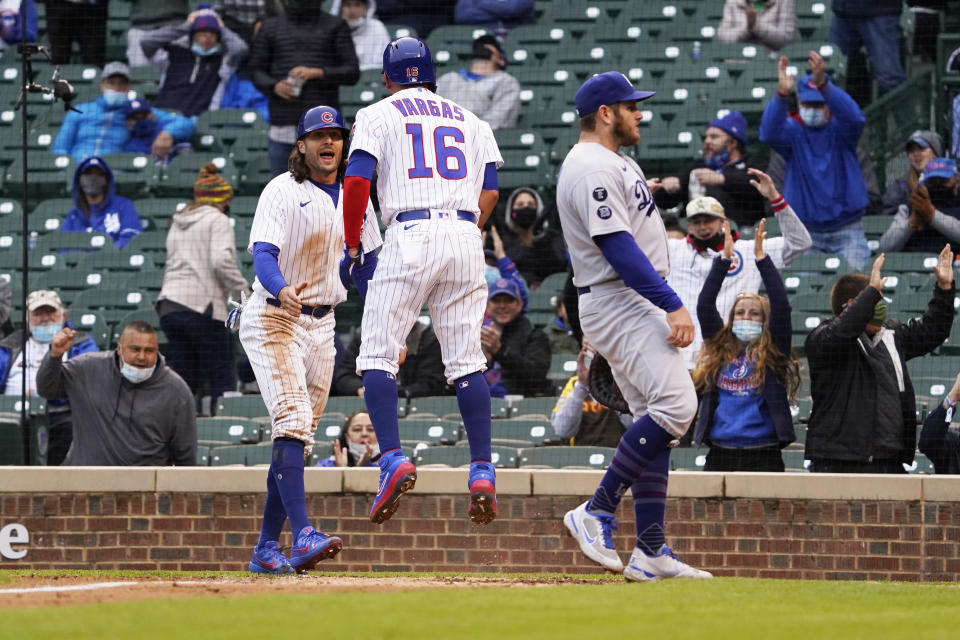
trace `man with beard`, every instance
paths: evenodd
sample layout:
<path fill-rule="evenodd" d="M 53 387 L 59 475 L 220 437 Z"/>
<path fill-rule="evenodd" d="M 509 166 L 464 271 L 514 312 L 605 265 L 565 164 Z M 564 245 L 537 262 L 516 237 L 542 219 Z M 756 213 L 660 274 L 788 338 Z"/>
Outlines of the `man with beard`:
<path fill-rule="evenodd" d="M 437 84 L 439 94 L 454 101 L 478 115 L 494 129 L 511 128 L 516 126 L 520 108 L 520 84 L 515 78 L 506 72 L 506 56 L 497 38 L 489 34 L 485 34 L 473 41 L 473 48 L 469 67 L 455 72 L 449 72 L 440 77 Z"/>
<path fill-rule="evenodd" d="M 726 219 L 724 207 L 714 198 L 707 196 L 692 200 L 686 207 L 688 234 L 684 239 L 668 239 L 671 270 L 667 279 L 686 307 L 695 308 L 698 297 L 710 271 L 715 257 L 724 250 L 723 224 Z M 752 187 L 771 205 L 780 224 L 783 237 L 767 239 L 763 247 L 778 269 L 786 267 L 810 248 L 812 239 L 794 211 L 777 190 L 769 176 L 757 169 L 748 169 Z M 752 257 L 754 240 L 739 239 L 738 234 L 733 232 L 734 250 L 730 269 L 724 281 L 717 300 L 718 311 L 724 318 L 740 293 L 757 293 L 762 281 Z M 699 324 L 695 319 L 696 333 L 692 344 L 682 350 L 688 370 L 693 368 L 697 354 L 703 342 Z"/>
<path fill-rule="evenodd" d="M 759 168 L 746 151 L 747 139 L 747 121 L 741 113 L 732 111 L 722 117 L 712 120 L 708 125 L 703 138 L 703 155 L 676 176 L 650 179 L 649 184 L 659 208 L 669 209 L 703 196 L 713 197 L 723 206 L 729 218 L 739 225 L 753 225 L 765 216 L 765 199 L 751 186 L 748 168 Z"/>
<path fill-rule="evenodd" d="M 255 87 L 269 98 L 270 125 L 268 143 L 272 176 L 286 172 L 288 158 L 297 140 L 297 123 L 301 113 L 317 103 L 339 108 L 339 85 L 353 85 L 359 80 L 359 67 L 349 27 L 344 20 L 323 11 L 320 0 L 285 0 L 285 14 L 265 19 L 254 40 L 248 59 L 248 67 Z"/>
<path fill-rule="evenodd" d="M 960 252 L 960 199 L 957 194 L 960 182 L 955 161 L 947 158 L 935 158 L 926 164 L 918 186 L 911 195 L 909 205 L 901 205 L 890 226 L 880 239 L 880 250 L 885 252 L 896 251 L 935 253 L 947 242 L 951 243 L 954 253 Z"/>

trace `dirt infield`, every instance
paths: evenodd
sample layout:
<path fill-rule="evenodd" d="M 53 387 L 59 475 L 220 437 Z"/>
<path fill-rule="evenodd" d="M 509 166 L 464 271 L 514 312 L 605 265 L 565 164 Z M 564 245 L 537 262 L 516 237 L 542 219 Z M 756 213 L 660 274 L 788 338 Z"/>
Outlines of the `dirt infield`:
<path fill-rule="evenodd" d="M 22 574 L 0 584 L 0 609 L 11 608 L 17 609 L 125 601 L 153 598 L 185 598 L 212 597 L 227 598 L 232 596 L 284 593 L 317 593 L 353 591 L 384 592 L 404 590 L 492 587 L 526 588 L 562 584 L 580 584 L 601 583 L 602 579 L 594 577 L 502 577 L 452 576 L 392 577 L 329 575 L 318 573 L 292 576 L 269 576 L 179 577 L 175 579 L 158 577 L 83 577 Z"/>

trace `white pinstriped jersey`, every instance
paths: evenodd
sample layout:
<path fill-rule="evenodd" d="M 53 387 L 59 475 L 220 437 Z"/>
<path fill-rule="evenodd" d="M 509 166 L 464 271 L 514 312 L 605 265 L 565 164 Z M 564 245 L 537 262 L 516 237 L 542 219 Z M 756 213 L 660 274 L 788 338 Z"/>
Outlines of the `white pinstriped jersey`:
<path fill-rule="evenodd" d="M 361 149 L 377 158 L 378 195 L 383 223 L 389 225 L 397 213 L 408 210 L 427 209 L 446 211 L 464 210 L 472 212 L 479 217 L 479 201 L 486 163 L 494 162 L 499 169 L 503 161 L 491 129 L 488 124 L 466 109 L 423 88 L 417 87 L 403 90 L 361 110 L 356 115 L 350 147 L 351 151 Z"/>
<path fill-rule="evenodd" d="M 260 195 L 247 249 L 252 253 L 254 242 L 267 242 L 280 248 L 278 263 L 280 270 L 288 284 L 296 286 L 304 282 L 309 284 L 299 295 L 303 305 L 334 305 L 346 299 L 346 291 L 340 281 L 338 267 L 345 244 L 342 207 L 343 197 L 342 186 L 336 207 L 328 194 L 309 180 L 298 183 L 288 171 L 271 180 Z M 368 201 L 361 237 L 363 250 L 370 251 L 381 246 L 382 240 L 372 204 Z M 266 297 L 273 297 L 256 278 L 253 287 L 254 291 Z"/>
<path fill-rule="evenodd" d="M 563 162 L 558 179 L 557 200 L 561 224 L 570 254 L 574 272 L 574 282 L 579 287 L 589 286 L 615 279 L 619 277 L 593 240 L 594 236 L 626 231 L 632 236 L 658 273 L 665 277 L 671 269 L 664 224 L 647 186 L 643 172 L 633 160 L 594 142 L 583 142 L 573 146 Z"/>

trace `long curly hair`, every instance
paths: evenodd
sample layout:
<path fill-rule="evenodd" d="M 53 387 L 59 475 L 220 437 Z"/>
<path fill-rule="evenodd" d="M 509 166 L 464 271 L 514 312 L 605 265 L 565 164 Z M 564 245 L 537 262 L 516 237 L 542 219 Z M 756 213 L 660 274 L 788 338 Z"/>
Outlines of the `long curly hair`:
<path fill-rule="evenodd" d="M 743 344 L 733 333 L 732 328 L 737 305 L 744 299 L 753 299 L 758 301 L 761 306 L 763 315 L 763 329 L 759 337 L 746 345 L 746 356 L 754 362 L 754 378 L 759 394 L 764 387 L 768 370 L 772 370 L 777 379 L 784 385 L 791 403 L 795 402 L 801 379 L 799 361 L 792 352 L 785 354 L 774 344 L 769 328 L 770 304 L 767 297 L 756 293 L 744 293 L 739 295 L 730 310 L 727 324 L 714 336 L 704 341 L 692 375 L 697 388 L 701 393 L 706 391 L 715 385 L 723 368 L 735 359 L 743 348 Z"/>

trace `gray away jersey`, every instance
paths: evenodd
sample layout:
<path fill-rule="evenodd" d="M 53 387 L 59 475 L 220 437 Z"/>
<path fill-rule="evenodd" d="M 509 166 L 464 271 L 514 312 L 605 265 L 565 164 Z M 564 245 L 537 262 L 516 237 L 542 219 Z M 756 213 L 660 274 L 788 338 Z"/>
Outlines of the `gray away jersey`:
<path fill-rule="evenodd" d="M 576 143 L 565 158 L 558 178 L 557 201 L 561 223 L 574 271 L 574 284 L 579 287 L 589 286 L 620 278 L 594 242 L 593 237 L 623 231 L 630 233 L 661 277 L 666 277 L 670 267 L 666 231 L 641 169 L 633 160 L 594 142 Z"/>

